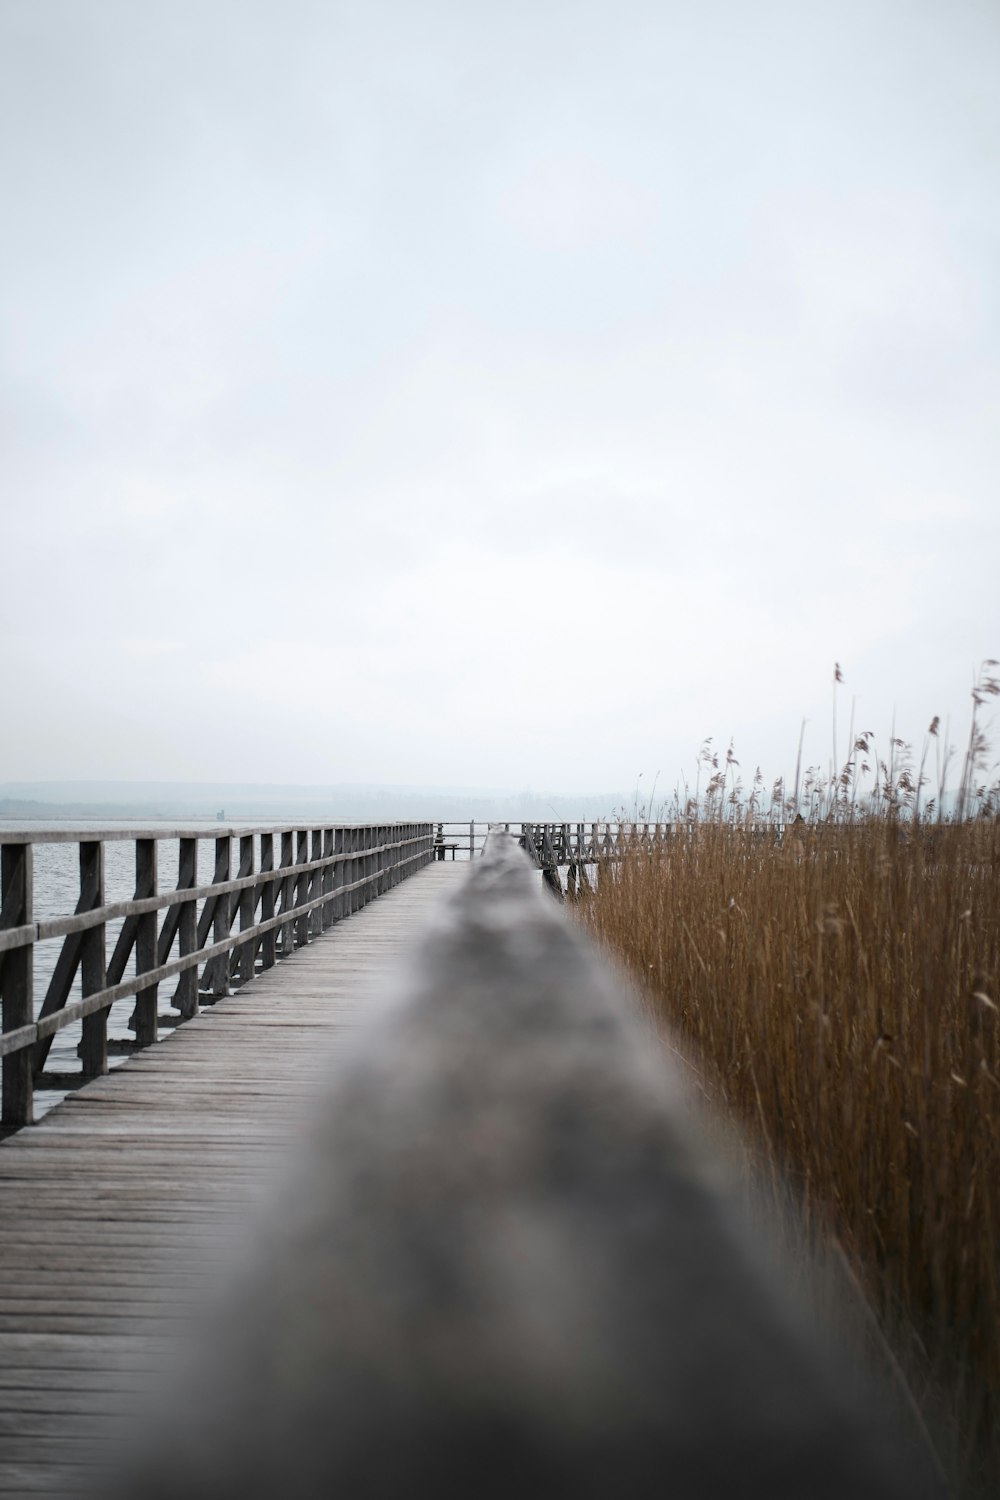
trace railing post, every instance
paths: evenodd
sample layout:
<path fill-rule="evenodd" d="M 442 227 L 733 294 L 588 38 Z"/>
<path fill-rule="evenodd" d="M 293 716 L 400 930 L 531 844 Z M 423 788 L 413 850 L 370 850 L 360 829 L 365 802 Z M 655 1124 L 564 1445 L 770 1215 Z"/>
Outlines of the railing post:
<path fill-rule="evenodd" d="M 212 1002 L 229 994 L 230 959 L 227 952 L 210 961 L 203 982 L 212 995 Z M 229 937 L 233 918 L 233 896 L 231 892 L 216 896 L 213 923 L 213 940 L 220 943 Z M 215 853 L 214 884 L 227 883 L 231 878 L 231 858 L 232 840 L 229 834 L 215 838 Z"/>
<path fill-rule="evenodd" d="M 341 868 L 343 872 L 342 884 L 345 888 L 351 885 L 354 877 L 354 863 L 353 852 L 356 846 L 356 830 L 352 827 L 348 827 L 343 832 L 343 847 L 345 854 L 349 856 L 342 863 Z M 345 889 L 340 909 L 341 916 L 345 918 L 350 916 L 354 909 L 354 893 Z"/>
<path fill-rule="evenodd" d="M 272 880 L 261 881 L 261 921 L 268 921 L 275 916 L 275 892 L 276 882 Z M 263 935 L 261 942 L 261 968 L 266 969 L 274 966 L 276 959 L 276 930 L 272 928 Z M 261 856 L 260 865 L 261 874 L 274 870 L 274 834 L 264 832 L 260 837 Z"/>
<path fill-rule="evenodd" d="M 314 908 L 308 915 L 307 928 L 311 938 L 321 935 L 323 928 L 324 907 L 321 905 Z M 308 901 L 318 900 L 323 895 L 323 880 L 324 872 L 321 868 L 311 872 L 308 885 Z M 310 862 L 316 862 L 322 859 L 323 851 L 323 829 L 313 829 L 310 834 Z"/>
<path fill-rule="evenodd" d="M 354 846 L 358 853 L 359 857 L 355 859 L 352 878 L 363 883 L 352 894 L 353 911 L 359 911 L 365 904 L 365 891 L 363 882 L 366 872 L 366 862 L 364 856 L 364 851 L 366 847 L 366 829 L 356 829 Z"/>
<path fill-rule="evenodd" d="M 285 874 L 280 882 L 281 896 L 280 914 L 284 915 L 290 911 L 293 905 L 294 896 L 295 878 L 293 874 Z M 294 836 L 291 830 L 281 832 L 281 868 L 289 867 L 294 864 Z M 289 921 L 281 924 L 278 930 L 280 935 L 280 957 L 286 957 L 293 949 L 293 923 Z"/>
<path fill-rule="evenodd" d="M 346 915 L 346 898 L 339 894 L 346 882 L 346 861 L 339 858 L 333 867 L 333 880 L 332 920 L 335 924 Z M 346 831 L 342 828 L 335 828 L 333 832 L 333 851 L 335 855 L 342 855 L 347 848 Z"/>
<path fill-rule="evenodd" d="M 470 861 L 474 859 L 475 855 L 475 825 L 474 821 L 470 821 L 469 830 L 469 837 Z"/>
<path fill-rule="evenodd" d="M 98 1077 L 108 1073 L 107 1025 L 108 1009 L 103 1008 L 83 1018 L 79 1052 L 84 1077 Z M 106 988 L 106 925 L 101 923 L 84 931 L 81 950 L 81 995 L 85 998 Z M 102 842 L 80 841 L 81 908 L 86 909 L 104 906 L 104 846 Z"/>
<path fill-rule="evenodd" d="M 241 945 L 237 951 L 237 969 L 240 985 L 246 984 L 254 977 L 256 944 L 252 939 Z M 241 932 L 254 926 L 256 901 L 254 884 L 242 889 L 239 894 L 239 919 Z M 251 834 L 240 837 L 239 878 L 248 878 L 254 874 L 255 854 L 255 837 Z"/>
<path fill-rule="evenodd" d="M 136 1043 L 139 1048 L 158 1041 L 158 985 L 153 985 L 136 993 L 134 1016 Z M 153 839 L 141 839 L 136 841 L 136 899 L 156 897 L 157 893 L 157 841 Z M 157 912 L 153 911 L 139 915 L 137 920 L 135 954 L 137 976 L 157 966 Z"/>
<path fill-rule="evenodd" d="M 184 901 L 180 893 L 194 888 L 197 884 L 198 842 L 197 838 L 182 838 L 180 842 L 179 856 L 178 891 L 181 903 L 178 926 L 179 956 L 184 957 L 198 952 L 197 919 L 197 905 L 194 899 Z M 180 973 L 173 1003 L 184 1021 L 198 1014 L 198 966 L 196 962 Z"/>
<path fill-rule="evenodd" d="M 332 895 L 334 885 L 335 865 L 327 864 L 324 868 L 322 874 L 322 891 L 325 899 L 321 909 L 322 917 L 321 927 L 323 931 L 328 930 L 333 924 L 335 920 L 335 906 Z M 334 831 L 331 827 L 323 830 L 323 859 L 331 859 L 334 853 Z"/>
<path fill-rule="evenodd" d="M 31 925 L 33 905 L 33 850 L 30 843 L 3 845 L 0 854 L 0 929 Z M 33 1022 L 33 944 L 29 942 L 0 955 L 0 993 L 2 997 L 2 1025 L 4 1031 L 12 1031 Z M 33 1047 L 27 1046 L 2 1057 L 2 1124 L 5 1129 L 33 1123 Z"/>
<path fill-rule="evenodd" d="M 293 928 L 294 936 L 294 947 L 299 947 L 307 944 L 309 937 L 309 917 L 307 912 L 296 917 Z M 295 876 L 294 889 L 294 903 L 297 908 L 307 902 L 310 880 L 308 873 L 300 873 Z M 296 864 L 300 865 L 309 862 L 309 836 L 307 830 L 296 830 Z"/>

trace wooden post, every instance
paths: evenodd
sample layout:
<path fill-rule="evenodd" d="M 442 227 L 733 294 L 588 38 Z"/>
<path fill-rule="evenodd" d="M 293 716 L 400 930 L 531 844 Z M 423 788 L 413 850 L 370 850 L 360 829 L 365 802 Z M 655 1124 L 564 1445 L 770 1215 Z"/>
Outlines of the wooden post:
<path fill-rule="evenodd" d="M 335 920 L 334 902 L 332 896 L 334 881 L 335 865 L 327 864 L 324 868 L 322 874 L 322 891 L 325 899 L 321 909 L 322 915 L 321 927 L 323 931 L 328 930 Z M 331 859 L 334 853 L 334 831 L 331 827 L 323 830 L 323 859 Z"/>
<path fill-rule="evenodd" d="M 267 921 L 275 916 L 275 898 L 276 882 L 271 879 L 261 883 L 261 921 Z M 263 935 L 261 942 L 261 968 L 267 969 L 275 965 L 276 957 L 276 930 L 272 928 Z M 260 835 L 261 845 L 261 858 L 260 867 L 261 873 L 274 871 L 274 834 L 264 833 Z"/>
<path fill-rule="evenodd" d="M 103 1008 L 83 1018 L 79 1051 L 84 1077 L 102 1076 L 108 1072 L 107 1026 L 108 1010 Z M 106 988 L 106 925 L 101 923 L 84 931 L 81 952 L 81 995 L 85 998 Z M 102 842 L 80 841 L 81 907 L 85 910 L 104 906 L 104 846 Z"/>
<path fill-rule="evenodd" d="M 373 846 L 373 853 L 371 862 L 372 872 L 372 881 L 369 899 L 373 899 L 382 893 L 382 880 L 383 858 L 381 851 L 383 828 L 379 826 L 374 829 L 372 838 Z"/>
<path fill-rule="evenodd" d="M 294 946 L 299 947 L 307 944 L 309 937 L 309 923 L 308 914 L 297 916 L 294 923 Z M 296 863 L 301 865 L 309 861 L 309 836 L 307 830 L 297 830 L 296 835 Z M 294 901 L 296 907 L 305 903 L 308 898 L 309 882 L 309 873 L 300 873 L 295 878 L 294 888 L 295 892 Z"/>
<path fill-rule="evenodd" d="M 3 845 L 0 854 L 0 889 L 2 896 L 0 907 L 0 928 L 28 926 L 33 922 L 33 850 L 30 843 Z M 4 1031 L 11 1031 L 33 1023 L 33 942 L 23 946 L 9 950 L 0 959 L 0 993 L 2 997 L 2 1025 Z M 5 1129 L 33 1123 L 33 1049 L 29 1046 L 2 1057 L 2 1125 Z"/>
<path fill-rule="evenodd" d="M 255 975 L 255 942 L 251 940 L 242 944 L 237 951 L 237 971 L 240 984 L 247 984 Z M 239 894 L 239 909 L 240 931 L 253 928 L 255 917 L 255 886 L 246 886 Z M 239 878 L 246 878 L 254 874 L 255 848 L 255 837 L 251 834 L 240 837 Z"/>
<path fill-rule="evenodd" d="M 158 985 L 153 985 L 137 992 L 134 1013 L 136 1045 L 142 1047 L 156 1042 L 158 1035 Z M 136 841 L 136 899 L 155 897 L 157 893 L 157 841 L 153 839 L 141 839 Z M 139 916 L 137 922 L 135 954 L 137 975 L 157 967 L 157 913 L 153 911 Z"/>
<path fill-rule="evenodd" d="M 369 825 L 362 830 L 362 848 L 364 852 L 364 857 L 361 863 L 361 875 L 363 882 L 360 893 L 360 906 L 365 907 L 371 899 L 371 888 L 372 858 L 370 853 L 372 846 L 372 830 Z"/>
<path fill-rule="evenodd" d="M 203 982 L 211 994 L 212 1002 L 229 994 L 229 956 L 227 952 L 210 961 Z M 232 893 L 226 893 L 216 897 L 213 925 L 213 938 L 216 943 L 228 938 L 232 923 L 234 906 Z M 227 883 L 231 878 L 231 856 L 232 840 L 230 834 L 215 838 L 214 884 Z"/>
<path fill-rule="evenodd" d="M 341 920 L 346 914 L 346 898 L 339 893 L 346 882 L 346 861 L 339 859 L 333 868 L 333 886 L 334 898 L 332 902 L 332 917 L 334 922 Z M 347 847 L 347 832 L 342 828 L 336 828 L 333 833 L 333 851 L 337 855 L 343 854 Z"/>
<path fill-rule="evenodd" d="M 324 910 L 323 906 L 317 906 L 308 914 L 307 926 L 310 937 L 314 938 L 322 934 Z M 308 886 L 308 901 L 318 900 L 323 895 L 323 869 L 316 869 L 310 874 Z M 321 829 L 312 829 L 310 836 L 310 862 L 321 861 L 323 854 L 323 833 Z"/>
<path fill-rule="evenodd" d="M 284 876 L 280 884 L 281 896 L 280 913 L 284 914 L 290 910 L 293 904 L 295 880 L 294 875 L 289 874 Z M 290 830 L 281 832 L 281 868 L 289 867 L 294 864 L 294 841 L 293 834 Z M 285 958 L 293 949 L 293 925 L 290 921 L 282 924 L 278 930 L 280 934 L 280 956 Z"/>
<path fill-rule="evenodd" d="M 354 871 L 358 861 L 354 857 L 354 851 L 358 845 L 358 833 L 357 828 L 346 828 L 343 832 L 343 846 L 352 858 L 343 860 L 343 883 L 350 886 L 354 881 Z M 348 891 L 343 898 L 343 915 L 351 916 L 356 903 L 355 898 L 357 891 Z"/>
<path fill-rule="evenodd" d="M 469 836 L 470 862 L 475 856 L 475 824 L 474 821 L 470 823 L 470 832 Z"/>
<path fill-rule="evenodd" d="M 193 964 L 179 975 L 173 1003 L 183 1019 L 189 1019 L 198 1013 L 198 964 Z M 197 907 L 194 898 L 181 904 L 178 929 L 179 933 L 179 955 L 183 957 L 196 953 L 198 949 L 197 926 Z M 196 838 L 182 838 L 180 842 L 179 857 L 178 892 L 193 889 L 197 884 L 197 864 L 198 842 Z"/>

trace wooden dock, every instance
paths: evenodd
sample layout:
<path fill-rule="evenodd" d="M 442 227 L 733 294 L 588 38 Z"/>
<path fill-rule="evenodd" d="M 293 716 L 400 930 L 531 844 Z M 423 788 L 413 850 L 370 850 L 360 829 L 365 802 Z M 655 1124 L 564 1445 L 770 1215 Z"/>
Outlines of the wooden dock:
<path fill-rule="evenodd" d="M 328 1074 L 333 1056 L 360 1012 L 376 1003 L 378 988 L 425 924 L 429 910 L 468 873 L 468 865 L 434 862 L 240 989 L 187 1022 L 160 1044 L 135 1053 L 125 1065 L 79 1089 L 35 1127 L 19 1131 L 0 1146 L 0 1495 L 63 1495 L 86 1487 L 88 1466 L 102 1457 L 95 1431 L 116 1414 L 126 1421 L 131 1398 L 162 1360 L 207 1272 L 211 1276 L 213 1234 L 245 1220 L 258 1193 L 306 1124 L 312 1090 Z"/>

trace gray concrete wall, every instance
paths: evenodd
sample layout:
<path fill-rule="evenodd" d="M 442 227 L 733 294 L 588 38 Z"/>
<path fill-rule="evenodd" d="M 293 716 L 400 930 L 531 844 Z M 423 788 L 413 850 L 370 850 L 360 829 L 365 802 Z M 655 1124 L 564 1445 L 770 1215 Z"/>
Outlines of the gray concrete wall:
<path fill-rule="evenodd" d="M 411 964 L 392 1001 L 361 1033 L 331 1087 L 323 1119 L 231 1296 L 227 1313 L 205 1333 L 173 1405 L 141 1438 L 119 1493 L 169 1500 L 258 1496 L 491 1500 L 495 1497 L 671 1497 L 676 1500 L 770 1497 L 852 1500 L 937 1494 L 924 1461 L 899 1447 L 874 1395 L 860 1400 L 791 1309 L 775 1270 L 723 1193 L 692 1135 L 681 1088 L 614 978 L 538 884 L 523 853 L 495 836 Z"/>

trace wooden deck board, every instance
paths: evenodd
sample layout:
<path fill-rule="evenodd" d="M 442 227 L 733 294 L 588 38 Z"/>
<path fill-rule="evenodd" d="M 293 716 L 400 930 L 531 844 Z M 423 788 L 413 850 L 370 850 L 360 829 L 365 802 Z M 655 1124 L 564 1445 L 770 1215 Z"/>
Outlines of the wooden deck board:
<path fill-rule="evenodd" d="M 10 1137 L 0 1148 L 0 1496 L 64 1495 L 80 1490 L 97 1450 L 89 1440 L 95 1415 L 117 1412 L 135 1384 L 158 1367 L 214 1265 L 210 1236 L 245 1217 L 273 1170 L 301 1133 L 339 1044 L 373 1001 L 377 986 L 393 971 L 444 892 L 465 876 L 462 864 L 435 862 L 254 981 L 100 1079 L 71 1094 L 36 1126 Z"/>

